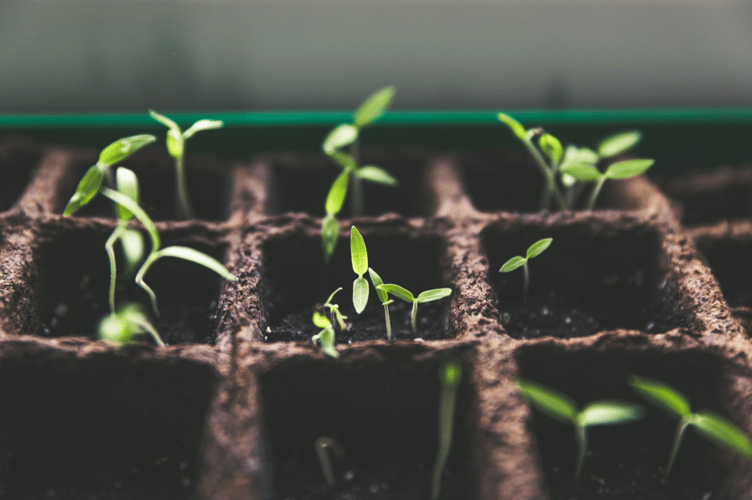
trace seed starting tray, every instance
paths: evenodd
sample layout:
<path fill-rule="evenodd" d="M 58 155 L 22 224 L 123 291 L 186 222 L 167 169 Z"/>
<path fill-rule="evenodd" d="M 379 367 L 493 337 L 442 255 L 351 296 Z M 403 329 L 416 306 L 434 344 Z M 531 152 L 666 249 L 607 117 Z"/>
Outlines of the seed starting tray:
<path fill-rule="evenodd" d="M 146 339 L 118 350 L 95 340 L 93 331 L 107 309 L 108 264 L 103 244 L 116 225 L 109 203 L 99 199 L 73 218 L 60 213 L 97 152 L 8 137 L 0 141 L 0 211 L 0 497 L 18 499 L 428 499 L 438 431 L 439 368 L 446 360 L 459 359 L 462 367 L 451 456 L 442 479 L 442 499 L 752 498 L 752 463 L 688 432 L 668 483 L 660 484 L 676 422 L 647 405 L 647 418 L 636 424 L 593 428 L 581 480 L 574 485 L 575 441 L 572 429 L 533 410 L 514 388 L 518 376 L 545 384 L 571 395 L 580 405 L 604 397 L 640 402 L 625 381 L 633 374 L 656 378 L 684 391 L 696 409 L 711 408 L 752 435 L 752 347 L 745 329 L 752 325 L 751 280 L 752 218 L 747 204 L 733 221 L 693 220 L 694 199 L 680 196 L 690 179 L 663 179 L 659 187 L 644 177 L 606 184 L 596 211 L 533 213 L 540 176 L 524 154 L 499 150 L 443 152 L 403 149 L 365 152 L 365 159 L 390 171 L 401 182 L 397 189 L 366 186 L 366 216 L 341 220 L 339 245 L 328 266 L 323 261 L 319 234 L 324 198 L 338 168 L 320 154 L 263 154 L 243 164 L 188 157 L 189 186 L 199 219 L 172 222 L 172 164 L 162 147 L 150 146 L 122 163 L 140 176 L 143 206 L 153 217 L 165 243 L 191 246 L 217 257 L 240 280 L 228 283 L 200 267 L 172 260 L 158 263 L 146 277 L 161 300 L 162 314 L 155 323 L 169 345 L 160 349 Z M 396 340 L 386 341 L 382 311 L 373 289 L 363 318 L 351 311 L 349 228 L 356 224 L 366 241 L 370 265 L 385 279 L 417 292 L 442 285 L 453 289 L 451 297 L 418 311 L 418 335 L 409 331 L 409 311 L 395 303 L 391 312 Z M 345 288 L 336 298 L 353 327 L 337 334 L 339 361 L 326 356 L 312 342 L 311 312 L 339 286 Z M 531 307 L 520 305 L 522 273 L 499 274 L 501 264 L 544 236 L 554 238 L 549 250 L 531 262 Z M 345 457 L 334 460 L 337 491 L 328 491 L 312 449 L 315 438 L 333 435 L 345 446 Z M 749 198 L 752 175 L 739 169 L 735 188 L 743 181 Z M 145 295 L 125 290 L 117 299 L 147 301 Z M 697 191 L 724 188 L 699 181 Z M 526 314 L 532 324 L 518 329 Z"/>

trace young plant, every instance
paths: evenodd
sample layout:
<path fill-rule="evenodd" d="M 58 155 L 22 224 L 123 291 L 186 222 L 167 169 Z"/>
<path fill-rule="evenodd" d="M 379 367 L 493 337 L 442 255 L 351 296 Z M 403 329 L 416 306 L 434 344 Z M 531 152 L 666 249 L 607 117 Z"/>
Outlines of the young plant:
<path fill-rule="evenodd" d="M 414 333 L 417 333 L 417 326 L 416 321 L 418 304 L 439 300 L 451 295 L 452 291 L 450 288 L 443 288 L 428 290 L 421 293 L 416 297 L 409 291 L 399 285 L 393 284 L 383 284 L 376 286 L 377 290 L 382 290 L 408 303 L 412 303 L 411 322 L 411 326 Z"/>
<path fill-rule="evenodd" d="M 690 426 L 694 426 L 700 435 L 722 446 L 730 449 L 752 460 L 752 443 L 745 433 L 723 418 L 707 410 L 692 412 L 690 403 L 684 395 L 669 385 L 652 379 L 642 377 L 632 376 L 629 381 L 630 386 L 640 395 L 663 410 L 668 416 L 679 419 L 670 455 L 663 479 L 665 483 L 672 468 L 685 431 Z"/>
<path fill-rule="evenodd" d="M 340 330 L 344 331 L 348 329 L 348 326 L 344 320 L 348 317 L 344 316 L 339 309 L 339 305 L 335 304 L 331 302 L 334 297 L 342 288 L 340 287 L 331 294 L 327 300 L 323 305 L 324 308 L 329 310 L 331 322 L 333 323 L 336 321 L 340 328 Z"/>
<path fill-rule="evenodd" d="M 366 307 L 369 295 L 369 289 L 368 284 L 363 276 L 368 270 L 368 259 L 366 245 L 361 235 L 355 226 L 351 226 L 351 258 L 353 270 L 359 277 L 354 280 L 353 287 L 353 304 L 357 314 L 361 314 Z"/>
<path fill-rule="evenodd" d="M 591 194 L 587 206 L 588 211 L 593 209 L 597 198 L 604 184 L 608 180 L 622 180 L 637 176 L 645 172 L 654 164 L 654 160 L 650 159 L 632 159 L 618 162 L 609 165 L 605 172 L 601 173 L 595 165 L 584 164 L 574 164 L 562 167 L 561 172 L 572 177 L 577 180 L 585 182 L 596 182 Z"/>
<path fill-rule="evenodd" d="M 318 343 L 321 347 L 322 351 L 329 356 L 336 359 L 339 358 L 339 354 L 336 350 L 335 345 L 335 332 L 331 322 L 325 315 L 317 311 L 315 311 L 313 315 L 313 322 L 315 326 L 321 329 L 321 330 L 318 334 L 313 336 L 312 340 L 314 344 Z"/>
<path fill-rule="evenodd" d="M 178 217 L 185 219 L 189 219 L 194 217 L 194 211 L 190 200 L 184 168 L 185 144 L 188 139 L 200 131 L 218 129 L 224 126 L 223 121 L 204 119 L 197 121 L 189 128 L 184 133 L 181 129 L 173 120 L 150 109 L 150 116 L 169 128 L 166 138 L 166 144 L 168 152 L 175 160 L 176 182 L 176 189 L 175 207 Z"/>
<path fill-rule="evenodd" d="M 644 408 L 639 405 L 628 404 L 623 402 L 607 400 L 592 402 L 579 411 L 576 404 L 571 398 L 548 387 L 530 381 L 518 380 L 518 389 L 522 394 L 534 407 L 553 418 L 574 425 L 578 449 L 576 465 L 575 481 L 579 480 L 587 448 L 587 427 L 599 425 L 613 425 L 633 422 L 641 419 L 644 415 Z"/>
<path fill-rule="evenodd" d="M 546 238 L 536 242 L 529 247 L 526 253 L 526 257 L 516 256 L 510 259 L 501 267 L 500 272 L 505 273 L 513 271 L 522 266 L 524 270 L 523 293 L 523 303 L 527 304 L 529 281 L 529 276 L 528 261 L 544 252 L 548 248 L 552 242 L 552 238 Z"/>
<path fill-rule="evenodd" d="M 112 312 L 101 320 L 98 327 L 98 333 L 101 340 L 105 343 L 119 347 L 131 343 L 135 335 L 145 333 L 149 333 L 153 338 L 157 345 L 161 346 L 165 345 L 154 326 L 149 321 L 140 304 L 130 303 L 123 306 L 118 310 Z"/>
<path fill-rule="evenodd" d="M 458 361 L 449 361 L 441 367 L 439 375 L 441 390 L 439 409 L 439 443 L 437 456 L 433 471 L 432 477 L 431 500 L 437 500 L 440 492 L 441 479 L 451 448 L 454 417 L 457 391 L 462 375 L 461 366 Z"/>
<path fill-rule="evenodd" d="M 362 182 L 366 181 L 389 186 L 397 186 L 397 180 L 384 170 L 374 165 L 360 166 L 358 144 L 361 129 L 374 122 L 384 113 L 391 103 L 395 93 L 394 86 L 387 86 L 371 94 L 354 113 L 353 122 L 341 124 L 329 132 L 322 145 L 323 152 L 332 158 L 343 170 L 333 183 L 327 196 L 325 204 L 326 215 L 322 223 L 322 244 L 326 262 L 330 258 L 336 247 L 338 232 L 338 225 L 336 217 L 340 212 L 348 191 L 348 186 L 351 186 L 350 201 L 350 212 L 353 217 L 362 215 L 364 204 Z M 343 150 L 350 147 L 349 153 Z"/>
<path fill-rule="evenodd" d="M 385 320 L 388 340 L 392 341 L 392 334 L 389 310 L 389 305 L 394 301 L 389 298 L 387 292 L 379 288 L 379 286 L 384 284 L 380 277 L 373 269 L 369 268 L 368 270 L 371 281 L 377 293 L 377 295 L 384 309 L 385 315 Z"/>
<path fill-rule="evenodd" d="M 331 460 L 328 450 L 331 450 L 334 455 L 339 458 L 343 457 L 345 453 L 344 447 L 336 440 L 327 436 L 321 436 L 314 441 L 314 450 L 318 459 L 324 478 L 331 489 L 336 485 L 335 477 Z"/>

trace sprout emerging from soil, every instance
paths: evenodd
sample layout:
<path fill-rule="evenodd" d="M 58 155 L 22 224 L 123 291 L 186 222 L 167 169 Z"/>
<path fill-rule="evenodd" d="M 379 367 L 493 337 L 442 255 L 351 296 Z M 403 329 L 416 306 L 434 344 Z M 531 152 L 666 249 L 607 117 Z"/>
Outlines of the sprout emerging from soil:
<path fill-rule="evenodd" d="M 334 455 L 339 458 L 343 457 L 345 453 L 344 447 L 336 440 L 327 436 L 321 436 L 314 441 L 314 450 L 318 459 L 323 475 L 331 489 L 336 485 L 335 477 L 331 460 L 328 450 L 331 450 Z"/>
<path fill-rule="evenodd" d="M 457 361 L 449 361 L 441 367 L 439 375 L 441 390 L 439 409 L 439 443 L 438 452 L 432 476 L 431 500 L 437 500 L 440 492 L 441 477 L 451 449 L 454 417 L 457 389 L 462 377 L 461 364 Z"/>
<path fill-rule="evenodd" d="M 643 406 L 608 400 L 592 402 L 579 411 L 575 403 L 571 398 L 548 387 L 529 381 L 519 380 L 517 384 L 520 392 L 531 404 L 544 413 L 560 421 L 571 424 L 575 427 L 578 449 L 576 465 L 575 481 L 579 480 L 587 448 L 587 428 L 591 426 L 623 424 L 639 420 L 645 415 Z"/>
<path fill-rule="evenodd" d="M 376 287 L 379 290 L 384 291 L 408 303 L 412 303 L 411 322 L 411 326 L 414 333 L 417 333 L 417 326 L 416 321 L 418 304 L 439 300 L 451 295 L 452 291 L 450 288 L 441 288 L 428 290 L 421 293 L 416 297 L 408 290 L 396 284 L 383 284 Z"/>
<path fill-rule="evenodd" d="M 357 314 L 361 314 L 366 307 L 369 296 L 369 289 L 368 284 L 363 275 L 369 270 L 368 262 L 367 249 L 364 241 L 361 235 L 355 226 L 351 227 L 351 258 L 353 271 L 358 275 L 353 284 L 353 304 Z"/>
<path fill-rule="evenodd" d="M 149 333 L 153 338 L 157 345 L 161 346 L 165 345 L 154 326 L 149 321 L 140 304 L 130 303 L 125 305 L 118 310 L 111 313 L 100 321 L 98 328 L 98 333 L 101 340 L 105 343 L 119 347 L 131 343 L 135 335 L 145 333 Z"/>
<path fill-rule="evenodd" d="M 523 293 L 523 303 L 527 304 L 529 281 L 529 276 L 528 261 L 544 252 L 548 248 L 552 242 L 552 238 L 546 238 L 536 242 L 529 247 L 526 253 L 526 257 L 516 256 L 510 259 L 501 267 L 500 272 L 505 273 L 513 271 L 522 266 L 524 270 Z"/>
<path fill-rule="evenodd" d="M 177 123 L 165 116 L 158 113 L 153 110 L 149 110 L 151 117 L 168 127 L 168 131 L 166 139 L 166 144 L 169 154 L 175 159 L 176 181 L 175 193 L 176 191 L 175 207 L 178 217 L 185 219 L 189 219 L 194 217 L 194 211 L 190 199 L 188 191 L 184 165 L 185 145 L 186 141 L 196 133 L 200 131 L 218 129 L 224 126 L 223 121 L 204 119 L 196 121 L 193 125 L 184 132 L 180 128 Z"/>
<path fill-rule="evenodd" d="M 348 191 L 348 186 L 351 185 L 350 204 L 351 217 L 362 215 L 364 205 L 362 181 L 366 181 L 389 186 L 397 186 L 397 180 L 386 171 L 376 166 L 360 166 L 358 148 L 358 141 L 361 129 L 373 123 L 387 110 L 396 92 L 393 86 L 388 86 L 376 91 L 365 100 L 355 112 L 352 123 L 341 124 L 329 132 L 322 145 L 323 152 L 333 159 L 343 170 L 333 183 L 327 196 L 325 204 L 326 215 L 322 223 L 322 244 L 325 260 L 328 262 L 336 247 L 338 232 L 338 225 L 336 217 L 341 210 Z M 349 154 L 342 150 L 350 147 Z"/>
<path fill-rule="evenodd" d="M 692 413 L 690 403 L 684 395 L 669 385 L 652 379 L 642 377 L 632 376 L 629 381 L 630 386 L 640 395 L 663 410 L 670 417 L 679 418 L 669 460 L 666 469 L 663 480 L 665 482 L 672 468 L 685 431 L 689 426 L 693 426 L 705 438 L 740 454 L 752 460 L 752 443 L 746 434 L 725 419 L 707 410 Z"/>
<path fill-rule="evenodd" d="M 336 322 L 339 326 L 340 330 L 344 331 L 348 329 L 348 326 L 344 320 L 348 317 L 344 316 L 339 309 L 339 305 L 335 304 L 331 302 L 334 297 L 342 288 L 340 287 L 331 294 L 327 300 L 323 305 L 324 309 L 329 309 L 331 321 L 332 323 Z"/>
<path fill-rule="evenodd" d="M 329 356 L 336 359 L 339 358 L 339 354 L 336 350 L 335 345 L 335 332 L 331 322 L 325 315 L 317 311 L 315 311 L 313 315 L 313 322 L 315 326 L 321 329 L 321 330 L 318 334 L 313 336 L 312 340 L 314 344 L 318 343 L 321 347 L 322 351 Z"/>
<path fill-rule="evenodd" d="M 389 310 L 389 306 L 394 300 L 389 299 L 387 292 L 378 287 L 384 284 L 380 277 L 373 269 L 369 268 L 368 270 L 371 281 L 377 293 L 377 295 L 381 303 L 384 308 L 387 333 L 388 340 L 392 341 L 392 334 Z"/>

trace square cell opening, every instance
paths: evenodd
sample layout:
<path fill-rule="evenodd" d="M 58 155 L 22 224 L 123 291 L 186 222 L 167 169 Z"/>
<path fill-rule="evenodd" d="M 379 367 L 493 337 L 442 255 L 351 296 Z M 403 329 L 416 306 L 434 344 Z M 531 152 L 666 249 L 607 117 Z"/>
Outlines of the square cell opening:
<path fill-rule="evenodd" d="M 577 448 L 573 426 L 553 419 L 533 408 L 529 429 L 535 434 L 539 458 L 553 500 L 590 499 L 621 499 L 648 498 L 658 500 L 701 499 L 708 492 L 722 496 L 726 488 L 723 483 L 722 454 L 731 453 L 709 442 L 692 429 L 687 430 L 667 482 L 662 483 L 678 421 L 643 399 L 628 386 L 628 377 L 634 375 L 652 378 L 668 384 L 682 392 L 689 400 L 694 411 L 709 409 L 733 421 L 735 416 L 724 411 L 730 396 L 723 382 L 723 361 L 709 354 L 698 352 L 661 353 L 648 350 L 627 350 L 617 347 L 609 352 L 598 352 L 584 349 L 575 351 L 554 346 L 527 346 L 516 352 L 521 378 L 548 386 L 573 398 L 581 409 L 593 401 L 609 399 L 642 404 L 647 412 L 641 421 L 624 424 L 588 427 L 588 450 L 579 482 L 574 482 Z"/>
<path fill-rule="evenodd" d="M 634 228 L 604 227 L 595 232 L 585 223 L 562 227 L 519 226 L 504 230 L 494 225 L 483 231 L 482 240 L 489 263 L 489 277 L 498 301 L 497 306 L 509 334 L 516 338 L 532 338 L 550 335 L 563 338 L 587 336 L 606 330 L 622 328 L 659 333 L 684 325 L 687 320 L 682 314 L 677 294 L 667 273 L 661 249 L 659 232 L 648 226 Z M 527 304 L 523 300 L 524 272 L 523 267 L 508 273 L 499 273 L 501 266 L 514 256 L 525 256 L 529 246 L 543 238 L 554 238 L 548 249 L 528 262 L 530 280 Z"/>
<path fill-rule="evenodd" d="M 0 140 L 0 171 L 3 181 L 0 187 L 0 212 L 10 209 L 23 193 L 31 179 L 33 173 L 41 158 L 42 149 L 36 146 L 30 141 L 21 137 L 13 136 Z"/>
<path fill-rule="evenodd" d="M 263 250 L 263 284 L 267 329 L 264 334 L 267 341 L 309 341 L 321 330 L 311 323 L 313 312 L 320 309 L 332 292 L 343 287 L 333 300 L 347 318 L 350 328 L 346 331 L 336 330 L 337 344 L 345 344 L 358 341 L 387 338 L 384 310 L 368 275 L 363 275 L 369 285 L 368 305 L 361 315 L 356 314 L 352 302 L 352 287 L 357 275 L 352 271 L 349 231 L 341 235 L 335 253 L 326 265 L 323 260 L 320 236 L 307 233 L 295 233 L 273 238 L 265 242 Z M 369 266 L 376 271 L 385 283 L 396 283 L 417 295 L 424 290 L 451 286 L 442 280 L 440 261 L 444 246 L 439 236 L 383 231 L 362 231 L 368 252 Z M 419 305 L 417 315 L 417 334 L 413 333 L 410 323 L 412 305 L 397 299 L 389 306 L 393 339 L 446 339 L 454 336 L 447 326 L 448 307 L 451 301 L 451 296 L 438 301 Z"/>
<path fill-rule="evenodd" d="M 725 299 L 731 307 L 752 307 L 752 263 L 748 257 L 752 251 L 752 234 L 740 234 L 719 239 L 702 239 L 697 242 L 698 247 L 705 257 L 712 272 L 718 281 Z"/>
<path fill-rule="evenodd" d="M 354 500 L 383 500 L 430 497 L 431 476 L 437 454 L 439 390 L 438 371 L 442 361 L 432 358 L 417 362 L 410 356 L 387 356 L 384 361 L 364 360 L 347 364 L 300 359 L 276 368 L 261 377 L 263 408 L 275 499 L 347 498 Z M 475 396 L 471 392 L 469 367 L 463 365 L 463 379 L 457 391 L 452 447 L 441 483 L 441 499 L 471 500 L 477 497 L 474 486 L 476 466 L 473 461 L 472 419 Z M 332 460 L 336 484 L 333 492 L 329 491 L 314 451 L 314 442 L 322 436 L 333 438 L 344 448 L 344 456 Z"/>

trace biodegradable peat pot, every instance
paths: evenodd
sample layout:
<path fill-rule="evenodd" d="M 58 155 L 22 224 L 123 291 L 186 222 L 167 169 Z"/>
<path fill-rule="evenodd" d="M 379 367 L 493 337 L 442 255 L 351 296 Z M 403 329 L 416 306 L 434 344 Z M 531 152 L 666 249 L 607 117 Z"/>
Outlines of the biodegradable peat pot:
<path fill-rule="evenodd" d="M 141 176 L 145 207 L 156 219 L 165 243 L 189 245 L 215 256 L 240 280 L 226 283 L 204 269 L 162 261 L 147 276 L 165 309 L 156 323 L 170 345 L 160 349 L 143 340 L 120 350 L 95 341 L 92 332 L 107 307 L 108 265 L 102 244 L 115 226 L 108 203 L 97 202 L 76 217 L 59 215 L 95 153 L 13 139 L 0 142 L 0 174 L 16 178 L 4 192 L 0 225 L 0 496 L 22 499 L 428 499 L 437 442 L 439 389 L 438 370 L 446 360 L 459 360 L 464 372 L 457 399 L 452 451 L 442 478 L 441 499 L 740 499 L 752 497 L 752 465 L 688 432 L 668 484 L 660 482 L 675 424 L 652 407 L 638 425 L 593 429 L 581 481 L 572 484 L 576 445 L 570 429 L 533 410 L 516 391 L 515 377 L 535 380 L 570 394 L 580 405 L 604 397 L 639 401 L 625 383 L 630 374 L 659 378 L 685 392 L 696 409 L 710 408 L 752 433 L 752 344 L 728 305 L 750 307 L 732 297 L 726 275 L 736 278 L 729 254 L 713 253 L 714 242 L 752 233 L 740 224 L 717 234 L 705 229 L 685 232 L 670 201 L 645 177 L 607 184 L 597 210 L 591 212 L 533 213 L 527 199 L 538 195 L 537 173 L 525 157 L 497 150 L 444 154 L 415 150 L 364 152 L 364 158 L 387 169 L 402 182 L 399 189 L 366 189 L 366 216 L 342 220 L 338 249 L 327 266 L 323 262 L 319 234 L 324 195 L 338 169 L 320 155 L 263 154 L 247 165 L 188 158 L 199 220 L 171 221 L 172 191 L 169 157 L 153 145 L 123 163 Z M 395 341 L 387 341 L 382 310 L 374 291 L 362 316 L 352 312 L 349 226 L 356 225 L 366 241 L 370 265 L 386 280 L 415 291 L 450 286 L 451 297 L 418 308 L 418 335 L 410 331 L 407 307 L 391 305 Z M 337 301 L 353 326 L 337 335 L 338 361 L 326 356 L 312 342 L 311 312 L 341 285 Z M 500 275 L 501 264 L 543 236 L 555 239 L 549 250 L 531 263 L 531 301 L 521 305 L 521 274 Z M 329 491 L 314 457 L 313 441 L 327 435 L 342 442 L 346 455 L 334 461 L 336 488 Z M 147 299 L 122 279 L 118 298 Z M 695 240 L 716 273 L 722 289 L 695 245 Z M 741 279 L 736 294 L 748 294 Z"/>

